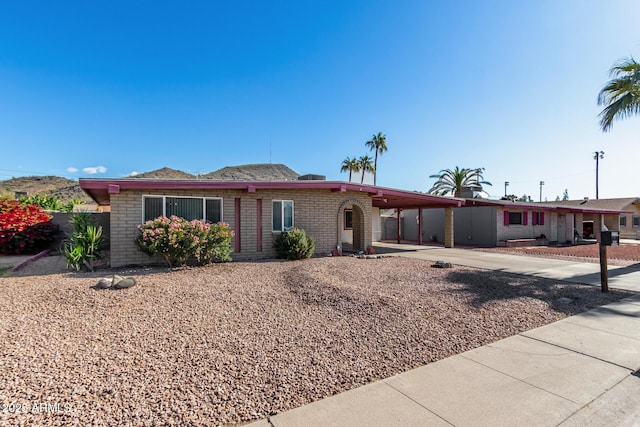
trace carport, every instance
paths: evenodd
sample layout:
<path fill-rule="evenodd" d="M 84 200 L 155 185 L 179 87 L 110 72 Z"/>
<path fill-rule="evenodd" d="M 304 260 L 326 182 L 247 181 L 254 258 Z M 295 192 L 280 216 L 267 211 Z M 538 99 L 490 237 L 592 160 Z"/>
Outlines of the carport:
<path fill-rule="evenodd" d="M 417 210 L 418 214 L 417 218 L 418 224 L 418 228 L 421 229 L 423 218 L 422 213 L 423 209 L 431 209 L 444 208 L 444 219 L 445 223 L 444 232 L 444 243 L 445 247 L 450 248 L 454 247 L 454 221 L 453 208 L 462 207 L 465 203 L 465 199 L 438 196 L 422 193 L 376 187 L 377 192 L 371 195 L 373 208 L 374 207 L 386 210 L 393 209 L 397 212 L 397 243 L 401 244 L 401 234 L 400 215 L 403 210 Z M 418 233 L 418 244 L 422 246 L 423 242 L 422 233 Z"/>

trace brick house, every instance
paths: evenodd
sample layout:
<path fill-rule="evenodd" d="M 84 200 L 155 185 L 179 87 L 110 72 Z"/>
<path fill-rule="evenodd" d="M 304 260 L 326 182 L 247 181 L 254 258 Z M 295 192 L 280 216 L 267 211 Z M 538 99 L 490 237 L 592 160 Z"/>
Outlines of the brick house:
<path fill-rule="evenodd" d="M 234 260 L 249 260 L 275 257 L 273 242 L 278 234 L 293 227 L 301 228 L 316 239 L 316 254 L 327 254 L 344 244 L 354 251 L 365 251 L 372 243 L 374 230 L 379 229 L 379 209 L 397 208 L 444 209 L 443 215 L 449 220 L 445 240 L 453 247 L 453 207 L 463 206 L 465 200 L 361 184 L 318 180 L 272 182 L 260 181 L 168 180 L 135 178 L 137 179 L 80 179 L 80 187 L 100 206 L 110 206 L 110 262 L 113 267 L 151 262 L 148 256 L 139 251 L 134 242 L 139 224 L 161 215 L 168 216 L 174 214 L 189 219 L 204 219 L 212 222 L 223 221 L 229 224 L 235 235 L 232 243 Z"/>

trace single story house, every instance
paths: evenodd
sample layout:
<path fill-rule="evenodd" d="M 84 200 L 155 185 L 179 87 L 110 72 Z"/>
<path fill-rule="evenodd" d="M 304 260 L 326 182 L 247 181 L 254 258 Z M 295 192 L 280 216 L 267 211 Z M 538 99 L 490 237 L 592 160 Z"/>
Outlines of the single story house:
<path fill-rule="evenodd" d="M 616 210 L 622 211 L 617 222 L 611 217 L 605 218 L 605 225 L 612 230 L 620 230 L 620 238 L 633 239 L 640 239 L 640 198 L 634 197 L 629 198 L 590 199 L 560 201 L 552 202 L 553 205 L 564 207 L 585 208 Z M 594 216 L 588 212 L 583 215 L 583 222 L 594 222 Z"/>
<path fill-rule="evenodd" d="M 453 209 L 454 219 L 454 244 L 494 247 L 495 246 L 545 244 L 549 242 L 572 243 L 576 235 L 581 236 L 584 217 L 595 218 L 594 232 L 598 235 L 602 220 L 609 230 L 617 230 L 618 216 L 624 212 L 619 209 L 576 206 L 564 206 L 550 203 L 520 202 L 474 198 L 466 198 L 463 206 Z M 401 240 L 416 241 L 422 239 L 426 241 L 442 241 L 444 233 L 444 213 L 442 209 L 430 209 L 421 213 L 417 210 L 400 211 L 400 222 L 397 218 L 383 221 L 383 238 L 392 239 L 397 230 L 393 225 L 394 220 L 399 222 Z M 424 218 L 419 228 L 417 219 L 421 214 Z"/>
<path fill-rule="evenodd" d="M 150 263 L 149 257 L 138 250 L 134 242 L 140 224 L 154 217 L 176 215 L 189 219 L 202 219 L 214 222 L 225 221 L 236 234 L 232 242 L 234 260 L 248 260 L 275 257 L 273 242 L 277 235 L 294 227 L 300 228 L 316 238 L 316 254 L 331 253 L 344 245 L 355 251 L 366 251 L 380 232 L 379 209 L 442 209 L 446 229 L 443 233 L 445 244 L 453 247 L 453 208 L 463 206 L 464 199 L 437 196 L 421 193 L 354 183 L 318 180 L 306 180 L 271 182 L 267 181 L 226 181 L 182 179 L 178 180 L 134 178 L 119 179 L 80 179 L 80 186 L 99 206 L 110 206 L 110 262 L 112 267 Z"/>

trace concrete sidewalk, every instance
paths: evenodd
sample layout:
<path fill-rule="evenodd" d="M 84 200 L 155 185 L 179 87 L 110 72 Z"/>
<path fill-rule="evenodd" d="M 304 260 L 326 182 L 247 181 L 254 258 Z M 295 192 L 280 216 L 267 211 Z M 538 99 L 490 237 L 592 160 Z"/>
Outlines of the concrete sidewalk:
<path fill-rule="evenodd" d="M 252 423 L 255 427 L 326 426 L 506 426 L 518 425 L 551 426 L 640 426 L 640 294 L 632 297 L 409 371 Z M 393 250 L 406 249 L 394 254 L 433 260 L 442 260 L 456 264 L 584 283 L 596 273 L 599 286 L 599 265 L 595 264 L 431 247 L 411 247 L 407 245 L 390 245 Z M 610 286 L 640 291 L 640 274 L 637 269 L 625 268 L 622 274 L 611 275 Z"/>

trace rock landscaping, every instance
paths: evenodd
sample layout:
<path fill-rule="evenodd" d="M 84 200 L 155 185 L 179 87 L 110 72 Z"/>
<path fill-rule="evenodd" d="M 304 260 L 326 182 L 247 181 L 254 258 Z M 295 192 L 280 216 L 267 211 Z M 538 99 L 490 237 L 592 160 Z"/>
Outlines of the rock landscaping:
<path fill-rule="evenodd" d="M 64 262 L 49 256 L 0 279 L 0 385 L 0 425 L 225 425 L 256 420 L 561 319 L 631 294 L 617 290 L 603 295 L 598 288 L 460 267 L 432 268 L 429 261 L 387 257 L 366 261 L 351 257 L 328 257 L 301 261 L 217 264 L 204 267 L 172 269 L 145 268 L 113 271 L 122 277 L 135 277 L 136 286 L 114 292 L 96 292 L 95 283 L 116 287 L 112 271 L 89 273 L 64 272 Z"/>

